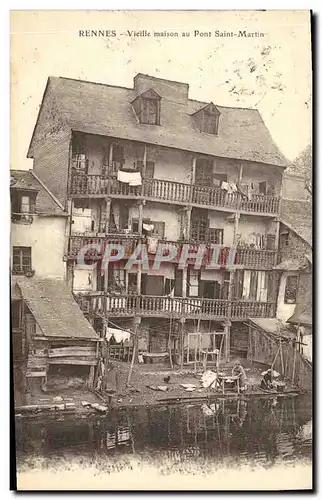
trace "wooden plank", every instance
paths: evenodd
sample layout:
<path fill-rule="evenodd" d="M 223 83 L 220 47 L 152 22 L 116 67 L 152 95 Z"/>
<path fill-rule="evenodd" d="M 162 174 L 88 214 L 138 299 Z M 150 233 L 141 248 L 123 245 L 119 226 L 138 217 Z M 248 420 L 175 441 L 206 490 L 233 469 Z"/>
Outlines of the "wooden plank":
<path fill-rule="evenodd" d="M 48 350 L 48 354 L 50 358 L 57 357 L 80 356 L 95 356 L 96 354 L 96 346 L 90 347 L 82 347 L 74 346 L 72 347 L 56 348 L 50 349 Z"/>
<path fill-rule="evenodd" d="M 55 364 L 64 365 L 87 365 L 91 366 L 93 365 L 97 365 L 99 359 L 95 358 L 86 358 L 82 359 L 78 358 L 52 358 L 47 362 L 51 365 Z"/>
<path fill-rule="evenodd" d="M 27 372 L 26 375 L 27 378 L 34 377 L 45 377 L 46 375 L 46 371 L 41 371 L 37 372 Z"/>

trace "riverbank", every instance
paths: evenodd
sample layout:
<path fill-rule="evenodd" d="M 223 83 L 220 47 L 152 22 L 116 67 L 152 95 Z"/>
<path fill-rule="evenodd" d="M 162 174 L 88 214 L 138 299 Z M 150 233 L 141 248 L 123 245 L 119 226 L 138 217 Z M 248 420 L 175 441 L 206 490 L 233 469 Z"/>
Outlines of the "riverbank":
<path fill-rule="evenodd" d="M 116 372 L 118 381 L 116 389 L 111 401 L 107 394 L 102 395 L 96 392 L 92 392 L 83 388 L 70 388 L 62 390 L 52 390 L 47 392 L 29 393 L 25 395 L 24 404 L 16 407 L 16 415 L 28 415 L 36 413 L 67 414 L 74 413 L 78 414 L 105 413 L 111 408 L 116 408 L 135 406 L 149 406 L 182 402 L 206 401 L 210 402 L 218 398 L 236 398 L 240 397 L 247 398 L 251 397 L 283 395 L 275 391 L 265 391 L 260 388 L 261 374 L 264 367 L 252 366 L 246 359 L 243 363 L 247 376 L 248 387 L 245 393 L 238 395 L 236 389 L 230 390 L 226 389 L 224 395 L 220 389 L 204 388 L 201 381 L 202 369 L 194 371 L 193 367 L 181 369 L 167 367 L 163 364 L 135 365 L 132 374 L 130 385 L 126 386 L 129 370 L 129 363 L 113 362 L 113 368 Z M 230 376 L 234 360 L 219 369 Z M 301 392 L 291 387 L 286 387 L 284 395 L 297 394 Z"/>

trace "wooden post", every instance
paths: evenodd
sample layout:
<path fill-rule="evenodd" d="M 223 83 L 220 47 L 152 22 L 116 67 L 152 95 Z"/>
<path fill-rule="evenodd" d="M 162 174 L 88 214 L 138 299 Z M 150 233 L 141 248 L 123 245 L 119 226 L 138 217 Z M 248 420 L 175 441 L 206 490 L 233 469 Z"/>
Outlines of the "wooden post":
<path fill-rule="evenodd" d="M 195 344 L 195 352 L 194 369 L 195 374 L 197 371 L 197 342 L 199 339 L 200 328 L 201 314 L 201 309 L 200 312 L 197 324 L 197 338 Z"/>
<path fill-rule="evenodd" d="M 93 365 L 91 366 L 90 367 L 88 382 L 88 387 L 89 389 L 93 389 L 94 376 L 95 372 L 95 368 Z"/>
<path fill-rule="evenodd" d="M 184 332 L 185 318 L 181 318 L 181 326 L 180 345 L 180 364 L 182 370 L 184 363 Z"/>
<path fill-rule="evenodd" d="M 143 218 L 143 203 L 142 200 L 139 204 L 139 215 L 138 226 L 138 230 L 140 237 L 140 243 L 142 243 L 142 238 Z M 141 293 L 142 270 L 142 269 L 142 265 L 138 266 L 137 275 L 137 294 L 140 295 Z"/>
<path fill-rule="evenodd" d="M 235 213 L 234 230 L 233 240 L 233 244 L 236 245 L 237 243 L 237 236 L 239 228 L 240 212 L 241 199 L 241 195 L 238 191 L 237 198 L 237 205 Z M 242 180 L 243 170 L 243 165 L 241 164 L 239 165 L 238 182 L 238 186 L 240 186 Z"/>
<path fill-rule="evenodd" d="M 110 220 L 111 202 L 111 200 L 108 196 L 105 200 L 106 206 L 106 212 L 105 229 L 105 233 L 108 234 L 109 230 Z"/>
<path fill-rule="evenodd" d="M 146 172 L 147 156 L 147 144 L 144 144 L 143 164 L 142 172 L 141 173 L 142 181 L 141 192 L 141 196 L 144 197 L 144 185 Z"/>
<path fill-rule="evenodd" d="M 109 168 L 111 168 L 113 163 L 113 143 L 114 142 L 110 143 L 109 148 L 109 161 L 108 159 L 109 164 Z"/>
<path fill-rule="evenodd" d="M 197 157 L 195 156 L 193 156 L 191 170 L 190 189 L 189 199 L 189 203 L 191 204 L 193 200 L 193 191 L 195 183 L 196 169 L 196 165 Z"/>
<path fill-rule="evenodd" d="M 172 351 L 171 346 L 171 342 L 172 324 L 172 316 L 170 316 L 169 332 L 168 343 L 168 348 L 169 356 L 170 366 L 172 370 L 173 368 Z"/>
<path fill-rule="evenodd" d="M 298 324 L 297 327 L 297 335 L 296 342 L 294 342 L 294 352 L 293 361 L 292 380 L 292 385 L 294 385 L 296 372 L 296 356 L 297 346 L 300 339 L 300 324 Z"/>
<path fill-rule="evenodd" d="M 186 298 L 187 290 L 187 266 L 185 266 L 182 271 L 182 298 Z"/>
<path fill-rule="evenodd" d="M 127 386 L 129 386 L 131 380 L 134 364 L 136 360 L 138 347 L 138 327 L 141 321 L 141 317 L 135 317 L 134 319 L 134 323 L 133 344 L 133 349 L 131 363 L 127 381 Z"/>
<path fill-rule="evenodd" d="M 230 332 L 231 322 L 228 320 L 227 319 L 225 326 L 226 333 L 225 336 L 225 361 L 228 362 L 229 362 L 230 356 Z"/>
<path fill-rule="evenodd" d="M 230 331 L 232 311 L 232 305 L 233 287 L 235 272 L 236 271 L 231 271 L 230 274 L 229 284 L 228 295 L 228 301 L 227 321 L 225 325 L 225 332 L 226 330 L 225 339 L 225 361 L 228 362 L 230 357 Z"/>

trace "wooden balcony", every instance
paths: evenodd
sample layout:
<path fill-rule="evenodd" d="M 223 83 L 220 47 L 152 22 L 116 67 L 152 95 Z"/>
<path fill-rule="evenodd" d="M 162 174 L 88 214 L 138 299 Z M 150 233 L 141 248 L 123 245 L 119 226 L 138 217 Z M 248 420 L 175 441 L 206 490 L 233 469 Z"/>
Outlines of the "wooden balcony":
<path fill-rule="evenodd" d="M 243 199 L 241 202 L 241 210 L 247 212 L 264 213 L 277 214 L 279 210 L 279 204 L 280 198 L 266 195 L 253 194 L 250 200 Z"/>
<path fill-rule="evenodd" d="M 104 291 L 76 294 L 75 298 L 83 312 L 86 314 L 110 317 L 134 317 L 135 315 L 147 317 L 168 317 L 194 319 L 225 319 L 229 317 L 232 319 L 243 319 L 251 317 L 273 317 L 274 311 L 274 304 L 266 302 L 252 302 L 232 301 L 217 299 L 191 298 L 173 298 L 166 296 L 107 295 Z"/>
<path fill-rule="evenodd" d="M 89 249 L 86 253 L 86 258 L 98 259 L 98 260 L 102 258 L 107 244 L 121 245 L 124 249 L 124 257 L 126 258 L 130 257 L 138 243 L 138 235 L 128 235 L 107 234 L 103 236 L 92 236 L 94 237 L 83 235 L 71 235 L 69 238 L 68 259 L 76 259 L 81 249 L 87 246 L 93 245 L 93 249 Z"/>
<path fill-rule="evenodd" d="M 71 235 L 69 239 L 69 246 L 67 258 L 72 260 L 76 259 L 82 248 L 93 245 L 93 249 L 89 249 L 86 253 L 86 257 L 99 260 L 103 257 L 105 249 L 107 244 L 114 244 L 123 246 L 124 250 L 124 258 L 129 258 L 134 251 L 140 240 L 139 235 L 107 234 L 103 236 Z M 227 259 L 230 251 L 234 252 L 230 247 L 223 247 L 219 253 L 217 263 L 219 267 L 226 268 L 231 267 L 232 264 L 243 267 L 247 269 L 257 269 L 268 270 L 273 268 L 275 261 L 276 251 L 272 250 L 264 250 L 245 247 L 236 247 L 233 261 Z M 158 244 L 163 246 L 163 254 L 171 253 L 175 249 L 177 254 L 172 260 L 173 263 L 178 263 L 182 252 L 182 245 L 189 245 L 189 254 L 197 254 L 200 243 L 206 246 L 202 266 L 208 266 L 213 263 L 212 254 L 216 245 L 205 242 L 189 242 L 179 241 L 159 240 Z M 155 250 L 150 254 L 148 240 L 141 240 L 146 244 L 149 258 L 150 260 L 155 258 Z M 187 263 L 195 263 L 192 257 Z M 96 249 L 98 244 L 99 250 Z"/>
<path fill-rule="evenodd" d="M 238 193 L 228 193 L 217 187 L 213 186 L 206 186 L 192 185 L 173 181 L 156 179 L 147 179 L 143 181 L 143 186 L 130 186 L 127 184 L 119 182 L 114 176 L 110 176 L 97 174 L 74 174 L 71 179 L 70 194 L 73 196 L 85 197 L 90 196 L 101 197 L 110 196 L 118 198 L 132 198 L 136 199 L 144 197 L 149 200 L 174 203 L 185 205 L 191 203 L 195 206 L 203 206 L 213 208 L 224 209 L 228 211 L 233 211 L 237 209 Z M 251 200 L 241 199 L 240 209 L 244 212 L 248 212 L 266 214 L 277 214 L 279 209 L 279 198 L 270 196 L 253 194 Z"/>
<path fill-rule="evenodd" d="M 143 192 L 143 196 L 147 198 L 166 201 L 184 203 L 189 203 L 190 198 L 190 194 L 192 187 L 191 185 L 172 181 L 154 179 L 144 181 Z"/>
<path fill-rule="evenodd" d="M 201 186 L 195 185 L 193 188 L 192 203 L 198 205 L 203 205 L 215 207 L 222 207 L 232 209 L 237 209 L 237 200 L 238 198 L 237 193 L 228 194 L 228 193 L 217 187 L 207 186 Z"/>
<path fill-rule="evenodd" d="M 236 247 L 235 265 L 240 265 L 246 268 L 251 269 L 272 269 L 275 263 L 276 250 L 265 250 L 250 248 Z"/>

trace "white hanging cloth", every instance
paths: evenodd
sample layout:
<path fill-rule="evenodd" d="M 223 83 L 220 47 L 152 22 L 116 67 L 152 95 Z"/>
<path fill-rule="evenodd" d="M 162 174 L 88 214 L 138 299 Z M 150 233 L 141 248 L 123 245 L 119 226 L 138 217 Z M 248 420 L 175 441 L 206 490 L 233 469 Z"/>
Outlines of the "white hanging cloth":
<path fill-rule="evenodd" d="M 131 186 L 138 186 L 142 184 L 141 176 L 141 172 L 126 172 L 118 169 L 117 180 L 123 183 L 129 184 Z"/>

